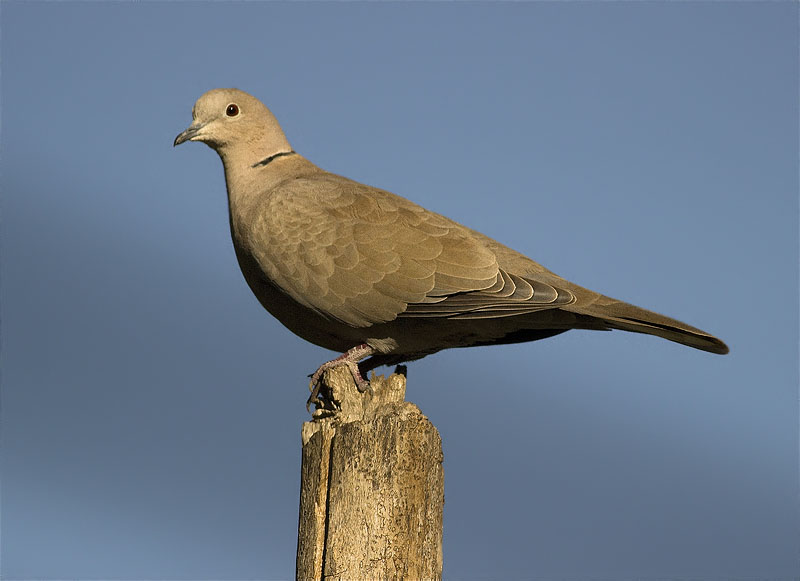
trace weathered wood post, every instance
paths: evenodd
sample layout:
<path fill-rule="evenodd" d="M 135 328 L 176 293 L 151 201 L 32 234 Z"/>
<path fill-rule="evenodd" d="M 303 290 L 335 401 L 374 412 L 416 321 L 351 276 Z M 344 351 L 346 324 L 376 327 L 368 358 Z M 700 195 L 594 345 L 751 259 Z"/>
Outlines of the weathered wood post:
<path fill-rule="evenodd" d="M 404 401 L 406 380 L 402 374 L 371 378 L 372 395 L 359 393 L 347 368 L 339 367 L 325 372 L 324 383 L 337 411 L 316 410 L 313 421 L 305 422 L 302 429 L 302 467 L 296 579 L 301 580 L 328 580 L 441 579 L 442 565 L 443 458 L 440 438 L 436 429 L 414 404 Z"/>

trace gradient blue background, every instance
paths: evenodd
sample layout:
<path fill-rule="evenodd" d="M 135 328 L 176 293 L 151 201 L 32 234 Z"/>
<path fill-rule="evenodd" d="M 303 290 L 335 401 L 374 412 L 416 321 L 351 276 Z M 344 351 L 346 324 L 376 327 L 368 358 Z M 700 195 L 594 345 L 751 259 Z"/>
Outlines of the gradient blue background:
<path fill-rule="evenodd" d="M 333 354 L 292 336 L 256 304 L 238 271 L 229 236 L 222 166 L 214 152 L 198 144 L 172 149 L 172 138 L 189 124 L 193 101 L 209 88 L 235 85 L 271 106 L 296 150 L 326 169 L 399 193 L 503 241 L 579 284 L 685 320 L 725 339 L 733 352 L 724 358 L 637 334 L 574 332 L 534 344 L 444 352 L 410 366 L 408 396 L 431 418 L 443 437 L 446 483 L 444 570 L 447 579 L 788 579 L 800 576 L 798 521 L 798 7 L 796 3 L 212 3 L 2 3 L 2 525 L 0 574 L 5 579 L 287 579 L 294 576 L 301 434 L 308 373 Z"/>

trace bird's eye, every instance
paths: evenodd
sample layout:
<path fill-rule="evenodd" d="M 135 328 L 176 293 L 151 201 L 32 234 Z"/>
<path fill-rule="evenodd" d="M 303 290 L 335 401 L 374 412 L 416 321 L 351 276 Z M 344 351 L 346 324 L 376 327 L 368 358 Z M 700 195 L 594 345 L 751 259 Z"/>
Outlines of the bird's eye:
<path fill-rule="evenodd" d="M 226 111 L 226 115 L 230 117 L 234 117 L 238 115 L 240 111 L 238 105 L 232 103 L 227 106 Z"/>

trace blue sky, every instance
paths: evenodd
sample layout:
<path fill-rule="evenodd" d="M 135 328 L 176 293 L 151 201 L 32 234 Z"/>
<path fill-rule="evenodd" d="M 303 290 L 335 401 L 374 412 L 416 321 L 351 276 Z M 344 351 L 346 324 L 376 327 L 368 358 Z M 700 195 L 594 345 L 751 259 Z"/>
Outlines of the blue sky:
<path fill-rule="evenodd" d="M 503 241 L 578 284 L 684 320 L 726 340 L 732 353 L 724 358 L 635 334 L 575 332 L 532 344 L 444 352 L 410 365 L 407 398 L 420 406 L 443 435 L 446 486 L 444 572 L 447 579 L 788 579 L 798 577 L 798 7 L 792 2 L 640 3 L 60 3 L 2 3 L 0 172 L 2 224 L 0 264 L 2 471 L 0 573 L 4 579 L 288 579 L 294 576 L 302 421 L 306 420 L 307 375 L 333 354 L 294 337 L 259 307 L 238 271 L 230 240 L 222 167 L 214 152 L 198 144 L 172 149 L 172 139 L 190 123 L 192 103 L 209 88 L 234 86 L 260 97 L 276 114 L 295 149 L 325 169 L 396 192 Z"/>

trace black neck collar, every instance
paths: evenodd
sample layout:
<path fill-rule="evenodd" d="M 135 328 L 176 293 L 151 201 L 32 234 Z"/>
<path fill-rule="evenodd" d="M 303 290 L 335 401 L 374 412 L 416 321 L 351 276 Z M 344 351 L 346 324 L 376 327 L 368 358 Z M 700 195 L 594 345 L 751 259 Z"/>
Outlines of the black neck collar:
<path fill-rule="evenodd" d="M 284 156 L 291 155 L 296 153 L 295 151 L 291 150 L 292 151 L 280 152 L 272 155 L 252 165 L 253 168 L 260 166 L 265 166 L 277 158 Z"/>

